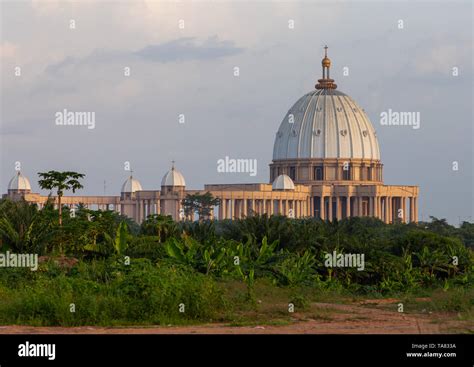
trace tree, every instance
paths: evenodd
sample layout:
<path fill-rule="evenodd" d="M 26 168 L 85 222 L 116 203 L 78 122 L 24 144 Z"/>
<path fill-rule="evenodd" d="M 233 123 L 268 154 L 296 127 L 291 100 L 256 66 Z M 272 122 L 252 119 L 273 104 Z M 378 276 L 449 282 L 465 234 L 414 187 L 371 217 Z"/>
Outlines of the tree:
<path fill-rule="evenodd" d="M 145 221 L 141 225 L 141 234 L 149 236 L 157 236 L 160 243 L 161 242 L 165 242 L 169 237 L 178 236 L 178 228 L 176 224 L 173 220 L 171 216 L 167 216 L 158 214 L 152 214 L 147 217 Z"/>
<path fill-rule="evenodd" d="M 192 194 L 188 194 L 184 200 L 183 198 L 182 204 L 184 208 L 185 215 L 188 216 L 194 215 L 197 212 L 200 221 L 209 218 L 214 206 L 219 205 L 220 203 L 220 199 L 214 197 L 209 191 L 204 194 L 198 194 L 200 193 Z"/>
<path fill-rule="evenodd" d="M 0 247 L 4 246 L 8 249 L 19 252 L 29 251 L 36 252 L 40 252 L 44 250 L 44 245 L 48 243 L 54 232 L 47 217 L 38 208 L 36 204 L 30 204 L 24 200 L 14 201 L 7 199 L 0 201 Z"/>
<path fill-rule="evenodd" d="M 65 190 L 72 190 L 74 194 L 76 190 L 84 188 L 82 187 L 84 186 L 78 181 L 86 176 L 77 172 L 67 171 L 61 172 L 52 170 L 48 172 L 39 172 L 38 174 L 42 179 L 38 181 L 39 186 L 43 189 L 50 190 L 56 189 L 58 199 L 59 219 L 59 225 L 62 226 L 62 207 L 61 200 Z"/>

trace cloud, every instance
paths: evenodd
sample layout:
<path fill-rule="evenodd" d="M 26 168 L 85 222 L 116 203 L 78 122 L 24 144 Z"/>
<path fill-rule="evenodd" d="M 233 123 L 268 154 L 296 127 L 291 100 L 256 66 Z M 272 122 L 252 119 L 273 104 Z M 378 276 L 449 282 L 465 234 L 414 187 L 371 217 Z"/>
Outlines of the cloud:
<path fill-rule="evenodd" d="M 452 67 L 464 65 L 469 65 L 470 55 L 472 49 L 471 44 L 472 40 L 458 40 L 456 44 L 450 44 L 449 39 L 445 39 L 429 42 L 427 41 L 417 47 L 415 54 L 412 60 L 412 66 L 417 74 L 427 75 L 434 74 L 440 74 L 449 75 Z"/>
<path fill-rule="evenodd" d="M 235 47 L 234 42 L 230 41 L 220 41 L 215 36 L 209 38 L 200 44 L 196 42 L 195 38 L 189 37 L 181 38 L 161 44 L 146 46 L 135 54 L 147 60 L 164 63 L 169 62 L 196 60 L 204 60 L 215 59 L 223 57 L 235 55 L 244 52 L 242 48 Z"/>
<path fill-rule="evenodd" d="M 49 65 L 44 69 L 48 74 L 55 75 L 68 72 L 75 68 L 89 64 L 108 64 L 126 61 L 135 58 L 139 58 L 145 61 L 164 63 L 198 60 L 211 60 L 234 55 L 241 53 L 244 49 L 235 46 L 233 41 L 219 41 L 215 35 L 200 43 L 195 38 L 191 37 L 181 38 L 164 43 L 146 46 L 136 51 L 114 50 L 101 50 L 97 49 L 93 51 L 87 56 L 82 58 L 68 56 L 57 62 Z"/>

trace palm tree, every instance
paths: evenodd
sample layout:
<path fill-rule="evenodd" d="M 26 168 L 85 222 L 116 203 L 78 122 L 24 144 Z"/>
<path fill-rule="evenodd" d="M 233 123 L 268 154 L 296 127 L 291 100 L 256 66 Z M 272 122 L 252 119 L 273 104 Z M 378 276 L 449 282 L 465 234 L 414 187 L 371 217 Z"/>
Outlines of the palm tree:
<path fill-rule="evenodd" d="M 61 172 L 52 170 L 52 171 L 42 173 L 42 172 L 37 173 L 42 179 L 38 181 L 39 186 L 43 189 L 50 190 L 56 189 L 58 199 L 59 219 L 59 225 L 62 226 L 62 210 L 61 199 L 63 195 L 65 190 L 72 190 L 74 194 L 76 190 L 84 188 L 83 187 L 79 180 L 85 177 L 85 175 L 76 172 L 68 171 Z"/>
<path fill-rule="evenodd" d="M 42 252 L 44 243 L 47 243 L 53 232 L 47 219 L 43 217 L 35 204 L 31 204 L 23 200 L 15 202 L 7 199 L 0 202 L 0 248 L 2 241 L 4 246 L 8 249 L 19 252 L 27 251 Z"/>
<path fill-rule="evenodd" d="M 160 242 L 165 242 L 169 237 L 173 237 L 178 235 L 178 228 L 176 224 L 173 220 L 171 216 L 166 216 L 158 214 L 154 214 L 148 216 L 146 220 L 141 224 L 141 233 L 144 235 L 153 236 L 157 236 Z"/>

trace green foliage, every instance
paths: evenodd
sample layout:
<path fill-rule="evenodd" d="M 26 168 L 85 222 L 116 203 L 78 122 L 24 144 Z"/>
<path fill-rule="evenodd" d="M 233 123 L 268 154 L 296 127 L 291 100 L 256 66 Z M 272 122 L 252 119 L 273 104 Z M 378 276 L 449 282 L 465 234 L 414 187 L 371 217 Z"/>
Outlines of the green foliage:
<path fill-rule="evenodd" d="M 43 211 L 39 211 L 36 205 L 30 204 L 23 200 L 14 202 L 6 198 L 0 202 L 0 235 L 1 241 L 0 248 L 2 251 L 9 250 L 16 252 L 31 252 L 38 253 L 42 252 L 47 243 L 56 233 L 53 223 L 50 222 L 47 214 Z"/>
<path fill-rule="evenodd" d="M 92 268 L 98 267 L 96 261 L 123 261 L 124 256 L 132 257 L 132 262 L 145 258 L 162 266 L 192 269 L 194 273 L 214 279 L 227 279 L 240 280 L 245 284 L 249 301 L 255 302 L 254 285 L 257 279 L 267 278 L 279 286 L 293 289 L 302 286 L 326 290 L 345 290 L 361 294 L 373 292 L 384 294 L 415 291 L 428 287 L 449 290 L 454 286 L 470 287 L 474 284 L 473 267 L 473 250 L 467 246 L 472 234 L 472 225 L 466 222 L 459 228 L 452 227 L 443 220 L 433 218 L 431 223 L 387 225 L 375 218 L 357 217 L 331 222 L 314 219 L 291 219 L 280 216 L 253 216 L 240 220 L 186 222 L 176 223 L 169 216 L 151 215 L 140 226 L 112 211 L 92 211 L 80 205 L 73 216 L 65 207 L 63 226 L 59 225 L 53 203 L 49 202 L 40 210 L 35 206 L 22 201 L 1 200 L 0 205 L 0 234 L 2 251 L 30 252 L 51 256 L 59 252 L 88 262 Z M 325 254 L 334 252 L 341 253 L 364 254 L 365 269 L 361 272 L 354 267 L 325 267 Z M 98 279 L 112 278 L 113 269 L 99 270 L 94 270 Z M 87 266 L 81 265 L 82 271 L 92 272 Z M 95 282 L 93 275 L 88 280 Z"/>
<path fill-rule="evenodd" d="M 195 194 L 187 194 L 185 198 L 182 201 L 182 205 L 186 216 L 192 216 L 196 213 L 199 217 L 199 221 L 209 219 L 212 211 L 213 207 L 220 204 L 220 199 L 214 197 L 209 191 L 204 194 L 197 193 Z"/>
<path fill-rule="evenodd" d="M 146 236 L 156 236 L 159 242 L 165 242 L 169 238 L 176 237 L 179 233 L 177 224 L 173 221 L 172 217 L 168 215 L 166 216 L 157 214 L 153 214 L 148 216 L 145 221 L 141 224 L 140 233 Z"/>
<path fill-rule="evenodd" d="M 58 211 L 59 225 L 62 226 L 62 208 L 61 199 L 64 193 L 64 191 L 71 190 L 74 192 L 79 189 L 82 189 L 83 187 L 79 180 L 85 177 L 86 175 L 75 172 L 69 171 L 61 172 L 52 170 L 47 172 L 39 172 L 38 174 L 41 178 L 38 182 L 40 188 L 48 190 L 52 190 L 56 189 L 56 193 L 58 198 Z"/>
<path fill-rule="evenodd" d="M 279 284 L 283 285 L 294 286 L 312 282 L 318 279 L 317 274 L 316 276 L 314 267 L 316 263 L 315 255 L 313 255 L 307 250 L 302 254 L 287 252 L 283 260 L 277 264 L 276 268 L 277 272 L 277 277 Z"/>
<path fill-rule="evenodd" d="M 128 266 L 113 261 L 103 260 L 89 264 L 80 263 L 80 271 L 63 272 L 50 264 L 44 266 L 32 279 L 25 279 L 12 285 L 2 273 L 0 277 L 0 324 L 25 323 L 49 326 L 71 326 L 86 325 L 137 324 L 146 323 L 157 324 L 182 323 L 194 320 L 208 321 L 226 309 L 222 293 L 212 279 L 183 266 L 155 265 L 145 259 L 136 259 Z M 179 305 L 184 304 L 184 312 L 180 312 Z M 71 304 L 74 304 L 75 312 L 71 312 Z"/>

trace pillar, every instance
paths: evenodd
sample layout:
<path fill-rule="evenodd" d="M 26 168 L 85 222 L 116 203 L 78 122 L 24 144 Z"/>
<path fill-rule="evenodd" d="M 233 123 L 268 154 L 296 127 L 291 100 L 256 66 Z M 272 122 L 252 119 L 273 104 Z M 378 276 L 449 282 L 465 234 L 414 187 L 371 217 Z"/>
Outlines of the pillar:
<path fill-rule="evenodd" d="M 418 221 L 418 206 L 417 199 L 419 198 L 415 197 L 413 198 L 414 204 L 414 222 L 417 223 Z"/>
<path fill-rule="evenodd" d="M 332 196 L 329 196 L 328 199 L 328 217 L 329 221 L 332 221 L 333 219 L 333 209 L 332 200 Z"/>
<path fill-rule="evenodd" d="M 393 199 L 390 195 L 388 198 L 388 223 L 392 223 L 393 221 Z"/>
<path fill-rule="evenodd" d="M 336 216 L 337 220 L 341 220 L 342 218 L 342 207 L 341 198 L 338 196 L 336 196 Z"/>
<path fill-rule="evenodd" d="M 323 220 L 325 220 L 325 198 L 326 197 L 322 196 L 320 198 L 320 218 Z"/>
<path fill-rule="evenodd" d="M 405 223 L 407 222 L 406 205 L 406 197 L 404 196 L 402 197 L 401 198 L 401 207 L 403 215 L 402 222 Z"/>

